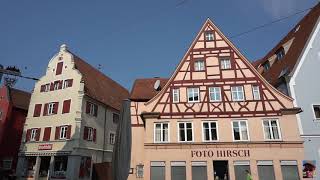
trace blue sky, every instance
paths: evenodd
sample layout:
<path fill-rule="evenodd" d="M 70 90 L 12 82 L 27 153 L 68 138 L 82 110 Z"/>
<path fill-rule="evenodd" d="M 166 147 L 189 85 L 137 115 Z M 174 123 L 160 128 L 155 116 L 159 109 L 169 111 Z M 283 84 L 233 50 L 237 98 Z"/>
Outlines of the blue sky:
<path fill-rule="evenodd" d="M 14 65 L 19 67 L 24 75 L 34 77 L 40 77 L 44 74 L 49 60 L 58 50 L 61 43 L 66 43 L 70 50 L 94 66 L 102 65 L 101 71 L 130 90 L 135 79 L 151 77 L 169 77 L 181 59 L 204 22 L 209 17 L 227 37 L 243 32 L 254 27 L 314 6 L 319 0 L 226 0 L 222 1 L 210 0 L 121 0 L 114 1 L 106 0 L 0 0 L 0 64 L 5 66 Z M 305 14 L 299 14 L 286 20 L 231 40 L 249 60 L 254 60 L 260 58 L 266 54 Z M 31 91 L 34 85 L 34 81 L 20 79 L 15 87 Z"/>

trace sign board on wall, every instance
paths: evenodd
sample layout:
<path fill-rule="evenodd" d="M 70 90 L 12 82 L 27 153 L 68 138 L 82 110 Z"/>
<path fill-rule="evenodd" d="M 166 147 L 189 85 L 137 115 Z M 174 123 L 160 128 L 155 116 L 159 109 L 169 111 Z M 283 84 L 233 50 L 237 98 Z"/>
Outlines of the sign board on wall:
<path fill-rule="evenodd" d="M 38 150 L 52 150 L 53 144 L 41 144 L 38 146 Z"/>
<path fill-rule="evenodd" d="M 197 158 L 206 157 L 250 157 L 250 150 L 192 150 L 191 153 L 191 157 L 199 157 Z"/>

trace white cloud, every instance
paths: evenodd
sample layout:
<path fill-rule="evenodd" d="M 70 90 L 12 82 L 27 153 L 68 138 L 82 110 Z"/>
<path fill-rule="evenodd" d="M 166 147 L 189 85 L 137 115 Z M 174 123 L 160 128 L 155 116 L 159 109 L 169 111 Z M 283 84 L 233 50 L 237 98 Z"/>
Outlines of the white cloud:
<path fill-rule="evenodd" d="M 299 0 L 261 0 L 264 10 L 272 16 L 272 17 L 276 19 L 287 15 L 296 12 L 296 10 L 300 9 L 299 6 L 300 5 Z"/>

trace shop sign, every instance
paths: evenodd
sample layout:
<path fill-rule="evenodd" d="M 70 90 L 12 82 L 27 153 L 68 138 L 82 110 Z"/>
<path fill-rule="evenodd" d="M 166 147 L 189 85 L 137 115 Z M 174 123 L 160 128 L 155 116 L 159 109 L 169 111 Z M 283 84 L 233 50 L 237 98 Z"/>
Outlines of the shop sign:
<path fill-rule="evenodd" d="M 38 150 L 52 150 L 53 144 L 41 144 L 38 146 Z"/>
<path fill-rule="evenodd" d="M 191 157 L 196 157 L 200 158 L 205 157 L 250 157 L 250 150 L 192 150 L 191 153 Z"/>

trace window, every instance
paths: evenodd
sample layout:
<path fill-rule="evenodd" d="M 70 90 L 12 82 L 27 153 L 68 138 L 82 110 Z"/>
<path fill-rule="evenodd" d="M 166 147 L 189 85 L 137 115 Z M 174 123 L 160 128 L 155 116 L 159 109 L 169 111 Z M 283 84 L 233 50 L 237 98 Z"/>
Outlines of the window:
<path fill-rule="evenodd" d="M 109 136 L 109 143 L 113 145 L 114 143 L 115 145 L 115 135 L 116 137 L 115 133 L 110 133 Z"/>
<path fill-rule="evenodd" d="M 283 180 L 296 180 L 300 179 L 299 175 L 298 171 L 299 172 L 297 165 L 297 161 L 280 161 L 281 168 Z"/>
<path fill-rule="evenodd" d="M 37 134 L 37 130 L 39 129 L 31 129 L 30 140 L 32 141 L 36 141 Z"/>
<path fill-rule="evenodd" d="M 229 58 L 225 58 L 220 60 L 221 65 L 221 69 L 231 69 L 231 62 Z"/>
<path fill-rule="evenodd" d="M 316 120 L 320 120 L 320 105 L 313 105 L 314 116 Z"/>
<path fill-rule="evenodd" d="M 136 177 L 139 178 L 143 178 L 144 176 L 144 165 L 142 164 L 138 164 L 136 167 Z"/>
<path fill-rule="evenodd" d="M 179 89 L 174 89 L 173 88 L 172 93 L 173 102 L 176 103 L 180 101 L 179 96 Z"/>
<path fill-rule="evenodd" d="M 45 86 L 45 90 L 43 91 L 47 92 L 50 91 L 50 84 L 46 84 Z"/>
<path fill-rule="evenodd" d="M 221 91 L 220 87 L 210 87 L 209 90 L 210 101 L 221 101 Z"/>
<path fill-rule="evenodd" d="M 67 138 L 67 134 L 68 126 L 61 126 L 60 129 L 60 134 L 59 139 L 66 139 Z"/>
<path fill-rule="evenodd" d="M 169 142 L 169 138 L 168 140 L 169 134 L 169 130 L 168 123 L 155 123 L 154 126 L 154 142 Z"/>
<path fill-rule="evenodd" d="M 13 162 L 12 158 L 3 158 L 2 163 L 2 168 L 5 170 L 10 170 L 12 167 L 12 160 Z"/>
<path fill-rule="evenodd" d="M 98 107 L 97 105 L 91 102 L 89 102 L 87 101 L 86 109 L 86 113 L 91 115 L 97 117 Z"/>
<path fill-rule="evenodd" d="M 235 101 L 243 101 L 244 99 L 244 95 L 243 86 L 233 86 L 235 87 L 231 87 L 232 96 L 232 100 Z"/>
<path fill-rule="evenodd" d="M 203 140 L 206 141 L 214 141 L 218 140 L 217 123 L 218 122 L 202 122 L 203 134 Z"/>
<path fill-rule="evenodd" d="M 179 141 L 182 142 L 188 142 L 193 141 L 193 134 L 192 123 L 190 122 L 180 122 L 178 123 L 179 129 Z"/>
<path fill-rule="evenodd" d="M 272 161 L 257 161 L 258 170 L 258 174 L 259 180 L 275 180 L 275 176 L 274 172 L 273 163 Z"/>
<path fill-rule="evenodd" d="M 197 60 L 196 62 L 195 60 L 194 66 L 194 70 L 197 71 L 204 71 L 205 69 L 204 60 Z"/>
<path fill-rule="evenodd" d="M 165 162 L 151 162 L 150 169 L 150 180 L 165 180 Z"/>
<path fill-rule="evenodd" d="M 266 140 L 280 140 L 281 138 L 280 136 L 280 132 L 278 122 L 279 121 L 275 120 L 269 119 L 271 120 L 263 120 L 264 136 Z"/>
<path fill-rule="evenodd" d="M 192 169 L 192 180 L 205 180 L 209 179 L 207 177 L 207 166 L 206 162 L 193 161 L 192 163 L 191 161 Z"/>
<path fill-rule="evenodd" d="M 87 140 L 89 141 L 93 141 L 93 128 L 89 127 L 88 126 Z"/>
<path fill-rule="evenodd" d="M 199 88 L 187 88 L 188 100 L 188 102 L 199 102 Z"/>
<path fill-rule="evenodd" d="M 277 60 L 281 60 L 285 55 L 285 52 L 283 47 L 280 48 L 280 49 L 276 51 Z"/>
<path fill-rule="evenodd" d="M 213 41 L 214 39 L 214 35 L 212 31 L 209 31 L 205 32 L 205 40 L 208 41 Z"/>
<path fill-rule="evenodd" d="M 233 135 L 233 139 L 236 141 L 245 141 L 249 140 L 249 136 L 248 132 L 247 121 L 245 120 L 239 120 L 237 121 L 232 121 Z"/>
<path fill-rule="evenodd" d="M 59 81 L 55 81 L 54 84 L 54 90 L 58 90 L 59 88 Z"/>
<path fill-rule="evenodd" d="M 55 109 L 56 103 L 52 102 L 54 103 L 48 103 L 48 110 L 47 114 L 50 115 L 55 114 Z"/>
<path fill-rule="evenodd" d="M 270 68 L 270 62 L 269 61 L 265 61 L 267 62 L 263 63 L 263 65 L 262 65 L 264 69 L 265 72 L 269 70 Z"/>
<path fill-rule="evenodd" d="M 56 178 L 65 178 L 66 176 L 67 167 L 68 161 L 68 156 L 55 156 L 54 159 L 54 172 L 52 176 L 54 176 Z"/>
<path fill-rule="evenodd" d="M 246 161 L 245 160 L 241 161 L 234 161 L 234 166 L 235 176 L 235 180 L 242 180 L 247 179 L 247 172 L 251 173 L 250 172 L 250 161 Z"/>
<path fill-rule="evenodd" d="M 69 85 L 69 80 L 64 80 L 63 85 L 63 89 L 67 88 L 68 87 L 69 87 L 68 83 Z"/>
<path fill-rule="evenodd" d="M 260 100 L 260 93 L 259 86 L 255 85 L 253 87 L 252 85 L 253 99 L 256 100 Z"/>
<path fill-rule="evenodd" d="M 119 114 L 115 113 L 113 113 L 113 114 L 113 123 L 115 123 L 115 124 L 119 122 L 119 117 L 120 119 Z"/>
<path fill-rule="evenodd" d="M 171 162 L 171 180 L 186 180 L 186 163 L 184 162 Z"/>

